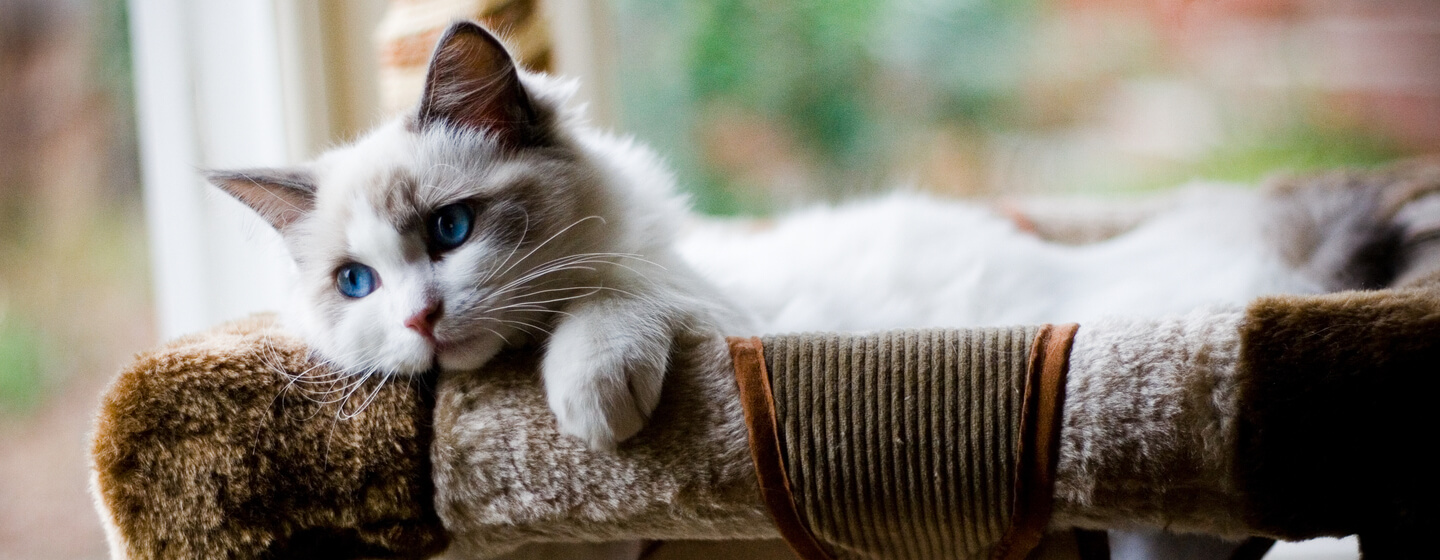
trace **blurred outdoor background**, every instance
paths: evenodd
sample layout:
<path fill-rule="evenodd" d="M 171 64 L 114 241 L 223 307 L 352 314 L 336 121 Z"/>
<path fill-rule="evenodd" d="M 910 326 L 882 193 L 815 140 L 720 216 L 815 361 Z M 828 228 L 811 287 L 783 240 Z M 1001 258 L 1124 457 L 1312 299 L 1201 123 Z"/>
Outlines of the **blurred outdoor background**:
<path fill-rule="evenodd" d="M 957 195 L 1130 192 L 1169 186 L 1196 177 L 1250 182 L 1277 170 L 1371 163 L 1440 146 L 1440 4 L 1423 0 L 843 0 L 812 2 L 620 0 L 618 24 L 624 126 L 666 151 L 708 212 L 761 211 L 799 199 L 830 198 L 907 183 Z"/>
<path fill-rule="evenodd" d="M 1275 172 L 1370 164 L 1440 150 L 1440 2 L 1427 0 L 613 0 L 590 9 L 601 52 L 589 54 L 609 80 L 596 108 L 605 122 L 654 146 L 672 163 L 703 213 L 754 215 L 908 184 L 956 196 L 982 197 L 1061 193 L 1118 196 L 1152 191 L 1199 177 L 1254 183 Z M 124 0 L 0 0 L 0 558 L 103 558 L 103 536 L 86 492 L 86 435 L 99 390 L 133 353 L 155 345 L 163 331 L 154 306 L 167 295 L 154 287 L 164 242 L 147 236 L 147 229 L 178 219 L 145 208 L 136 122 L 129 12 Z M 331 92 L 331 104 L 350 104 L 352 117 L 310 146 L 340 141 L 380 118 L 375 84 L 366 93 Z M 324 19 L 342 0 L 313 0 L 325 26 L 355 25 Z M 376 44 L 363 41 L 350 55 L 375 58 Z M 516 10 L 533 8 L 534 1 L 484 2 Z M 377 15 L 387 10 L 383 0 L 365 0 Z M 354 73 L 330 56 L 327 70 Z M 374 38 L 376 28 L 350 30 Z M 196 178 L 184 188 L 204 190 Z"/>
<path fill-rule="evenodd" d="M 130 90 L 130 61 L 123 5 L 119 0 L 0 0 L 0 559 L 104 558 L 103 536 L 87 495 L 86 434 L 98 394 L 109 376 L 135 352 L 155 342 L 144 221 Z"/>

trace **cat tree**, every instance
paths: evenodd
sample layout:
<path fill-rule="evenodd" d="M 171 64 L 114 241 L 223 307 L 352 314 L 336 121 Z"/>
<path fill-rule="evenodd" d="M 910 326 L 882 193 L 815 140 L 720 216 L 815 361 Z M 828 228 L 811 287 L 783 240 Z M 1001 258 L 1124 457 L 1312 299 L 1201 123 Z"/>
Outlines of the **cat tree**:
<path fill-rule="evenodd" d="M 267 557 L 427 557 L 448 547 L 460 557 L 502 553 L 524 543 L 653 539 L 761 539 L 782 536 L 805 558 L 1022 558 L 1046 529 L 1154 526 L 1235 537 L 1254 535 L 1291 539 L 1359 533 L 1367 558 L 1412 554 L 1433 522 L 1438 485 L 1424 460 L 1439 355 L 1440 299 L 1431 289 L 1408 288 L 1307 297 L 1265 297 L 1243 310 L 1216 310 L 1161 320 L 1112 320 L 1090 325 L 907 331 L 861 336 L 824 334 L 725 340 L 696 333 L 682 337 L 660 408 L 642 433 L 613 453 L 595 452 L 557 433 L 534 370 L 533 352 L 511 351 L 479 374 L 365 385 L 364 398 L 324 404 L 295 391 L 299 373 L 323 380 L 301 344 L 261 317 L 176 341 L 139 359 L 115 380 L 101 407 L 94 443 L 95 490 L 114 545 L 126 558 Z"/>

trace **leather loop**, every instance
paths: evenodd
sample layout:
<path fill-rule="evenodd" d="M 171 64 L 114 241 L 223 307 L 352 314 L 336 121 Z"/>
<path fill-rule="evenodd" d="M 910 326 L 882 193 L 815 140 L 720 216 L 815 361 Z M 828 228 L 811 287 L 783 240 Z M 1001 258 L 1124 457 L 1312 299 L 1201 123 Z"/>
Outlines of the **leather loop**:
<path fill-rule="evenodd" d="M 1037 334 L 1031 348 L 1017 453 L 1011 523 L 1000 543 L 993 550 L 992 557 L 997 560 L 1023 560 L 1039 543 L 1049 522 L 1053 507 L 1053 495 L 1060 440 L 1065 384 L 1070 352 L 1079 325 L 1072 324 L 1044 325 Z"/>
<path fill-rule="evenodd" d="M 809 529 L 795 503 L 782 454 L 769 375 L 764 361 L 763 346 L 759 338 L 729 337 L 728 341 L 748 431 L 750 449 L 755 466 L 761 497 L 781 535 L 798 557 L 804 560 L 830 560 L 831 556 L 819 543 Z"/>

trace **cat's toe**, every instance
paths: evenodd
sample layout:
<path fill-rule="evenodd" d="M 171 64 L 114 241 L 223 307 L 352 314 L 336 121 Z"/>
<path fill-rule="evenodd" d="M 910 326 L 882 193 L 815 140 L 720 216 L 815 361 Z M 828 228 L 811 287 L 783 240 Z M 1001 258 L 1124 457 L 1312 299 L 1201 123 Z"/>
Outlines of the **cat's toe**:
<path fill-rule="evenodd" d="M 638 433 L 645 423 L 646 416 L 629 393 L 609 391 L 594 387 L 573 387 L 575 388 L 549 390 L 549 404 L 556 415 L 558 426 L 561 432 L 582 441 L 593 450 L 613 450 L 618 443 Z"/>
<path fill-rule="evenodd" d="M 593 449 L 608 450 L 639 432 L 658 403 L 665 366 L 664 361 L 626 359 L 610 352 L 588 352 L 583 355 L 571 355 L 564 347 L 552 344 L 542 366 L 548 402 L 556 416 L 560 432 L 580 439 Z"/>

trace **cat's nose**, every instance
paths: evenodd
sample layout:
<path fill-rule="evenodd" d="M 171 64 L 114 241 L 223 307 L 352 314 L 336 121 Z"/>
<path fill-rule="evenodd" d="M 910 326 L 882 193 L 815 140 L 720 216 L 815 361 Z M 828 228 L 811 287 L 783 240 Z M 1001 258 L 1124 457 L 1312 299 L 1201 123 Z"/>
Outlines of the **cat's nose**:
<path fill-rule="evenodd" d="M 422 308 L 404 321 L 405 326 L 415 331 L 428 340 L 435 341 L 433 331 L 435 322 L 438 320 L 441 314 L 441 307 L 439 302 L 429 302 Z"/>

